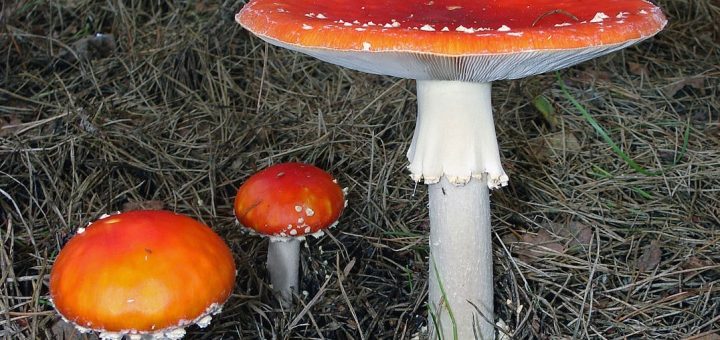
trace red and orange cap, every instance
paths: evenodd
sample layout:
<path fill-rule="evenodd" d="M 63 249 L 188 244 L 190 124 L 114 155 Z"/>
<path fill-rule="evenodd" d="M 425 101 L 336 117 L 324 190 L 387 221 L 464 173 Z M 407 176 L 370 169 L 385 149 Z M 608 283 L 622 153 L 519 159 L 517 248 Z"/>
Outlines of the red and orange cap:
<path fill-rule="evenodd" d="M 236 16 L 236 20 L 248 30 L 271 43 L 312 55 L 322 60 L 367 72 L 417 79 L 488 81 L 505 78 L 517 78 L 564 67 L 616 50 L 654 35 L 666 25 L 666 19 L 658 7 L 645 0 L 606 0 L 602 1 L 562 0 L 443 0 L 397 1 L 390 0 L 358 1 L 354 0 L 298 1 L 252 0 Z"/>
<path fill-rule="evenodd" d="M 234 286 L 236 271 L 231 251 L 221 238 L 208 227 L 192 218 L 166 211 L 131 211 L 101 218 L 86 228 L 81 228 L 60 252 L 55 261 L 50 275 L 50 294 L 55 307 L 64 318 L 84 330 L 92 330 L 120 336 L 124 334 L 152 334 L 176 339 L 184 334 L 184 327 L 194 322 L 204 327 L 209 321 L 209 315 L 219 312 L 221 305 L 229 298 Z"/>
<path fill-rule="evenodd" d="M 300 237 L 315 233 L 331 226 L 337 221 L 345 206 L 345 199 L 343 190 L 328 173 L 312 165 L 300 163 L 282 163 L 267 168 L 253 175 L 239 188 L 234 206 L 236 216 L 241 225 L 263 235 L 282 238 L 287 237 Z"/>

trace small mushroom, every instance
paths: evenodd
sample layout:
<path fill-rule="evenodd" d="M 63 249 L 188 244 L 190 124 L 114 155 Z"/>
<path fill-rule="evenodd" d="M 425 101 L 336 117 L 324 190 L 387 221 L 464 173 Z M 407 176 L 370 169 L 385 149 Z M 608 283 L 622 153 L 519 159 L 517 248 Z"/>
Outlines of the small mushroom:
<path fill-rule="evenodd" d="M 82 332 L 98 331 L 101 339 L 120 339 L 127 334 L 132 340 L 147 337 L 158 339 L 181 339 L 185 333 L 184 327 L 194 324 L 206 328 L 214 314 L 218 314 L 234 288 L 236 272 L 232 253 L 224 241 L 207 226 L 189 217 L 167 211 L 156 210 L 152 211 L 134 211 L 105 216 L 78 231 L 62 249 L 55 260 L 50 277 L 50 295 L 55 308 L 63 318 Z"/>
<path fill-rule="evenodd" d="M 344 191 L 330 175 L 321 169 L 312 165 L 300 163 L 282 163 L 267 168 L 253 175 L 239 188 L 234 205 L 235 214 L 240 224 L 257 234 L 270 238 L 267 259 L 267 267 L 273 289 L 281 305 L 286 308 L 292 305 L 292 295 L 298 290 L 299 264 L 299 245 L 306 235 L 321 236 L 324 230 L 335 225 L 346 204 Z"/>

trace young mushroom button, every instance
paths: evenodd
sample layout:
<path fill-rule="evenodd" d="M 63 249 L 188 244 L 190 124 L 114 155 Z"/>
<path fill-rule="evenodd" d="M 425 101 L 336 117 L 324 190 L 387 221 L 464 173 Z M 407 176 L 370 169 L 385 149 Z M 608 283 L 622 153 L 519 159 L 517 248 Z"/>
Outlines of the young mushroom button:
<path fill-rule="evenodd" d="M 658 7 L 646 0 L 608 0 L 598 1 L 576 0 L 437 0 L 411 1 L 377 0 L 359 1 L 351 0 L 299 1 L 251 0 L 236 16 L 236 20 L 248 30 L 269 43 L 308 54 L 322 60 L 364 72 L 416 79 L 418 108 L 416 128 L 407 154 L 412 178 L 430 184 L 430 244 L 431 272 L 429 276 L 430 337 L 440 333 L 450 338 L 471 339 L 477 333 L 483 340 L 494 337 L 492 259 L 488 188 L 498 188 L 507 184 L 508 178 L 501 164 L 491 106 L 491 82 L 500 79 L 513 79 L 564 68 L 636 43 L 654 35 L 665 26 L 666 20 Z M 441 294 L 441 278 L 446 294 Z"/>
<path fill-rule="evenodd" d="M 344 191 L 328 173 L 312 165 L 300 163 L 282 163 L 267 168 L 251 176 L 238 190 L 234 206 L 235 213 L 239 223 L 253 232 L 270 238 L 267 260 L 267 267 L 273 287 L 282 306 L 287 307 L 291 305 L 293 292 L 297 292 L 298 287 L 299 253 L 299 245 L 306 235 L 320 236 L 325 229 L 335 225 L 346 204 Z"/>
<path fill-rule="evenodd" d="M 73 324 L 82 332 L 99 331 L 101 339 L 120 339 L 127 334 L 131 338 L 180 339 L 186 334 L 184 328 L 192 324 L 204 327 L 208 325 L 213 314 L 219 313 L 223 304 L 229 297 L 234 287 L 236 272 L 232 254 L 223 240 L 208 227 L 194 219 L 167 211 L 133 211 L 104 217 L 83 228 L 63 247 L 53 265 L 50 277 L 50 296 L 55 307 L 64 319 Z"/>

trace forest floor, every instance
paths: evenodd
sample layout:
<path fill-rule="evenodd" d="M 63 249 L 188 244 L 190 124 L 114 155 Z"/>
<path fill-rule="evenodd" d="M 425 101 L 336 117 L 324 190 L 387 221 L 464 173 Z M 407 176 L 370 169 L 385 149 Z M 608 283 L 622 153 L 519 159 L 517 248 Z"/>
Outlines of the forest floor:
<path fill-rule="evenodd" d="M 109 212 L 146 207 L 161 207 L 197 218 L 212 227 L 232 248 L 239 271 L 233 296 L 208 328 L 188 327 L 188 339 L 409 339 L 422 335 L 427 325 L 428 230 L 427 189 L 408 178 L 406 153 L 414 127 L 416 104 L 414 81 L 359 73 L 269 45 L 250 35 L 233 21 L 243 1 L 153 1 L 28 0 L 3 2 L 0 12 L 0 337 L 16 339 L 57 339 L 74 334 L 57 316 L 48 299 L 48 273 L 58 252 L 76 229 Z M 720 3 L 716 0 L 660 0 L 670 23 L 662 33 L 640 44 L 559 72 L 494 83 L 493 98 L 497 133 L 504 166 L 511 180 L 509 186 L 492 192 L 496 319 L 514 339 L 625 338 L 672 339 L 719 339 L 720 308 Z M 302 248 L 302 295 L 294 308 L 282 311 L 271 296 L 264 263 L 268 240 L 246 234 L 236 226 L 232 206 L 237 187 L 255 171 L 283 161 L 305 161 L 326 169 L 349 189 L 349 204 L 336 228 Z"/>

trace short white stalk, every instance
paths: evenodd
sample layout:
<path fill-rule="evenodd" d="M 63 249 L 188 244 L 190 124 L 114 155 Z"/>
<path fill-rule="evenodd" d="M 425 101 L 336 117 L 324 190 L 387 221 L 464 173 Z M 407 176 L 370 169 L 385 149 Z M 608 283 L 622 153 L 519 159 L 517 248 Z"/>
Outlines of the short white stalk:
<path fill-rule="evenodd" d="M 290 238 L 286 240 L 270 240 L 267 257 L 267 267 L 273 289 L 280 303 L 284 307 L 288 307 L 292 305 L 293 294 L 298 291 L 300 240 L 294 238 Z"/>
<path fill-rule="evenodd" d="M 489 190 L 484 178 L 472 180 L 461 186 L 451 184 L 444 176 L 439 183 L 429 185 L 430 231 L 430 270 L 429 274 L 430 332 L 430 339 L 438 339 L 438 333 L 442 334 L 442 339 L 494 339 L 493 312 L 493 275 L 491 229 L 489 199 Z"/>
<path fill-rule="evenodd" d="M 418 111 L 416 127 L 408 153 L 409 167 L 414 180 L 423 180 L 429 184 L 438 182 L 444 175 L 452 184 L 465 184 L 472 178 L 480 178 L 483 174 L 488 174 L 487 184 L 491 189 L 507 185 L 508 178 L 501 166 L 494 125 L 491 102 L 491 84 L 453 81 L 417 80 Z"/>

